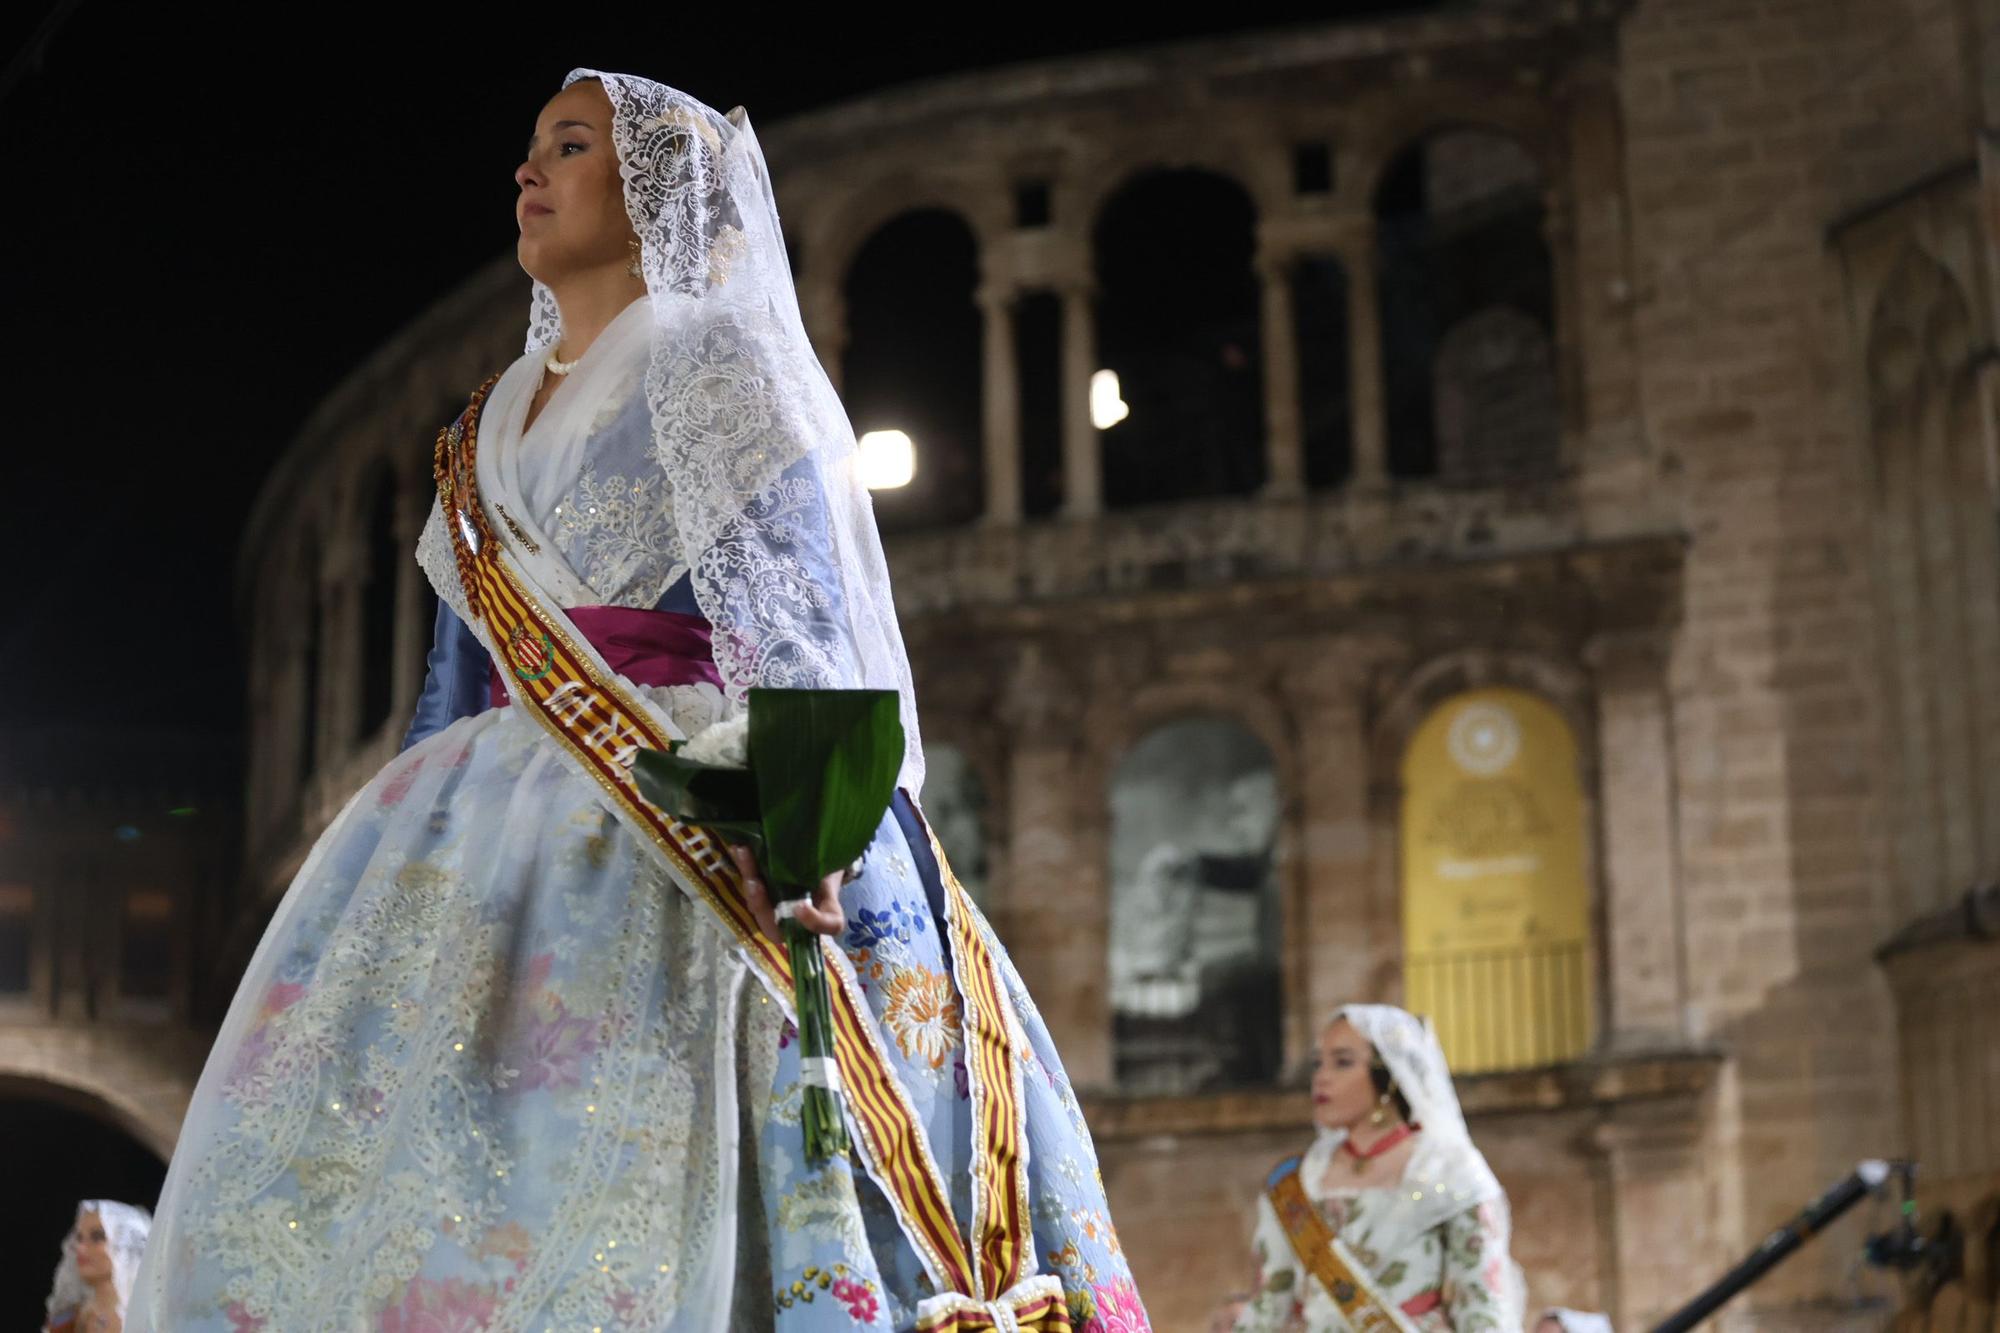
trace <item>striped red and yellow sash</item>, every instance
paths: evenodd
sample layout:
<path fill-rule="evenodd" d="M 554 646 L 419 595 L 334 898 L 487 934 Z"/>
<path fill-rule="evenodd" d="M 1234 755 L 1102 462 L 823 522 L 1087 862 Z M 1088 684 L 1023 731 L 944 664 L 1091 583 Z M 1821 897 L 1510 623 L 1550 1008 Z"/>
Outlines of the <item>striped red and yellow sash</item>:
<path fill-rule="evenodd" d="M 1414 1333 L 1409 1322 L 1377 1291 L 1363 1269 L 1355 1261 L 1305 1191 L 1299 1175 L 1299 1161 L 1295 1157 L 1280 1165 L 1268 1181 L 1268 1197 L 1302 1267 L 1325 1288 L 1353 1333 Z"/>
<path fill-rule="evenodd" d="M 1061 1299 L 1008 1296 L 1036 1273 L 1028 1208 L 1022 1095 L 1022 1038 L 1008 1004 L 998 963 L 973 918 L 970 902 L 933 837 L 930 842 L 944 882 L 975 1121 L 975 1212 L 970 1245 L 953 1215 L 948 1190 L 843 954 L 826 943 L 837 1062 L 848 1113 L 877 1181 L 896 1202 L 906 1233 L 944 1293 L 964 1295 L 965 1305 L 919 1324 L 925 1333 L 977 1333 L 1000 1326 L 986 1310 L 1004 1302 L 1020 1328 L 1035 1333 L 1069 1333 L 1073 1326 Z M 725 927 L 789 1013 L 793 986 L 786 949 L 763 935 L 744 900 L 734 862 L 706 832 L 673 819 L 641 797 L 630 768 L 639 748 L 668 749 L 672 741 L 558 612 L 544 606 L 507 558 L 478 497 L 476 465 L 479 414 L 494 381 L 489 380 L 436 442 L 435 476 L 468 605 L 483 627 L 517 702 L 600 785 L 625 822 L 643 835 Z"/>

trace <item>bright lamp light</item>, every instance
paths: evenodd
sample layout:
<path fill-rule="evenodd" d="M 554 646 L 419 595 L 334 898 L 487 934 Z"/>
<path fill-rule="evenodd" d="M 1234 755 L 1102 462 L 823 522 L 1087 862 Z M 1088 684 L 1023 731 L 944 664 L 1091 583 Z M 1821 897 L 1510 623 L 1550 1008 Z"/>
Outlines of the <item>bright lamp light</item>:
<path fill-rule="evenodd" d="M 1121 398 L 1119 377 L 1115 371 L 1102 368 L 1093 375 L 1090 382 L 1089 403 L 1093 427 L 1103 431 L 1129 417 L 1129 407 Z"/>
<path fill-rule="evenodd" d="M 865 485 L 871 490 L 896 489 L 907 485 L 913 480 L 916 463 L 914 445 L 910 435 L 900 430 L 878 430 L 865 433 L 858 442 L 860 472 Z"/>

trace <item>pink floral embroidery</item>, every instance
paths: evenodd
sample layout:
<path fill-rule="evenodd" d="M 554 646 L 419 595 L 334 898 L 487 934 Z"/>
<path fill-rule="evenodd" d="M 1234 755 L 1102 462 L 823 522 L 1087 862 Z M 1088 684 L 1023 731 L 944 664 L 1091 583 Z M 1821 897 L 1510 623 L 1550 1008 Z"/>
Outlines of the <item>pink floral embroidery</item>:
<path fill-rule="evenodd" d="M 1129 1278 L 1120 1278 L 1110 1283 L 1092 1285 L 1091 1290 L 1096 1308 L 1095 1315 L 1083 1325 L 1082 1333 L 1151 1333 L 1151 1328 L 1133 1284 Z"/>
<path fill-rule="evenodd" d="M 544 952 L 533 955 L 520 979 L 522 1025 L 510 1038 L 502 1054 L 503 1063 L 521 1072 L 520 1090 L 577 1087 L 583 1079 L 584 1063 L 600 1046 L 600 1034 L 596 1021 L 570 1015 L 560 995 L 548 989 L 554 961 L 552 953 Z"/>
<path fill-rule="evenodd" d="M 851 1318 L 858 1323 L 869 1323 L 876 1319 L 879 1308 L 877 1298 L 866 1284 L 851 1278 L 842 1278 L 832 1285 L 831 1294 L 845 1306 Z"/>
<path fill-rule="evenodd" d="M 400 1307 L 383 1310 L 378 1326 L 379 1333 L 485 1333 L 494 1315 L 498 1303 L 491 1285 L 476 1285 L 454 1278 L 439 1282 L 417 1277 L 406 1287 Z"/>
<path fill-rule="evenodd" d="M 231 1303 L 225 1310 L 225 1317 L 229 1320 L 231 1333 L 261 1333 L 267 1323 L 264 1318 L 250 1314 L 240 1301 Z"/>
<path fill-rule="evenodd" d="M 475 1251 L 475 1256 L 482 1259 L 497 1257 L 510 1261 L 518 1272 L 526 1270 L 528 1258 L 533 1248 L 533 1241 L 527 1230 L 518 1221 L 508 1221 L 489 1230 L 481 1239 Z"/>
<path fill-rule="evenodd" d="M 268 1018 L 283 1012 L 291 1007 L 305 995 L 306 987 L 301 983 L 275 983 L 267 990 L 261 1012 L 262 1017 Z"/>
<path fill-rule="evenodd" d="M 594 1020 L 570 1016 L 561 999 L 551 997 L 540 1007 L 546 1014 L 530 1021 L 524 1034 L 516 1040 L 505 1062 L 521 1071 L 521 1089 L 574 1087 L 582 1082 L 584 1062 L 597 1050 L 599 1043 Z"/>
<path fill-rule="evenodd" d="M 553 953 L 545 951 L 531 956 L 523 982 L 524 989 L 530 992 L 540 991 L 546 987 L 552 973 L 553 963 Z"/>
<path fill-rule="evenodd" d="M 286 1011 L 306 995 L 307 987 L 300 983 L 273 983 L 265 993 L 256 1026 L 240 1048 L 227 1080 L 229 1086 L 237 1087 L 258 1077 L 273 1044 L 268 1031 L 271 1020 Z"/>
<path fill-rule="evenodd" d="M 379 804 L 386 807 L 396 806 L 404 800 L 424 766 L 424 758 L 418 757 L 389 779 L 379 794 Z"/>

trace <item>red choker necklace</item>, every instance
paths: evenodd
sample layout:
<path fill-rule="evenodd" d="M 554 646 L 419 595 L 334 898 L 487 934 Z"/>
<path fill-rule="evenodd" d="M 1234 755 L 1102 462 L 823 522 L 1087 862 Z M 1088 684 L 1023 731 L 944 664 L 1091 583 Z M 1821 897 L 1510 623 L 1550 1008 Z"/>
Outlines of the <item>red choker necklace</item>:
<path fill-rule="evenodd" d="M 1342 1142 L 1340 1150 L 1351 1156 L 1354 1173 L 1358 1175 L 1364 1171 L 1368 1162 L 1388 1152 L 1417 1132 L 1418 1126 L 1405 1124 L 1387 1134 L 1365 1151 L 1357 1149 L 1351 1136 Z"/>

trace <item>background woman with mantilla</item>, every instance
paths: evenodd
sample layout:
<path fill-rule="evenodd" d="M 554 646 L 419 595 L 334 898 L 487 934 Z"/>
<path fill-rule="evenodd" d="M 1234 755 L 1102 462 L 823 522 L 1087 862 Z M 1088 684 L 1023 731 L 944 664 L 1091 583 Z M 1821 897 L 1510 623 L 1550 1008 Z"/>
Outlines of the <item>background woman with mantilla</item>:
<path fill-rule="evenodd" d="M 48 1298 L 44 1333 L 121 1333 L 127 1306 L 147 1240 L 151 1219 L 146 1210 L 112 1200 L 86 1200 L 78 1203 L 73 1227 L 65 1239 Z"/>
<path fill-rule="evenodd" d="M 536 282 L 527 349 L 439 439 L 439 498 L 417 553 L 441 600 L 429 679 L 405 750 L 353 798 L 312 850 L 255 955 L 202 1078 L 171 1168 L 129 1326 L 136 1332 L 476 1329 L 656 1333 L 720 1329 L 1143 1330 L 1146 1322 L 1109 1221 L 1089 1134 L 1047 1033 L 999 944 L 943 864 L 913 801 L 923 778 L 910 676 L 851 427 L 803 332 L 764 160 L 748 121 L 641 78 L 578 70 L 541 113 L 517 177 L 520 261 Z M 898 690 L 908 739 L 899 795 L 850 883 L 831 875 L 798 916 L 828 939 L 827 965 L 850 1022 L 836 1068 L 803 1063 L 765 944 L 777 925 L 754 859 L 728 856 L 629 797 L 634 738 L 684 739 L 738 713 L 755 685 Z M 853 1154 L 807 1161 L 798 1117 L 806 1079 L 842 1091 Z"/>
<path fill-rule="evenodd" d="M 1273 1172 L 1258 1205 L 1254 1236 L 1259 1285 L 1236 1318 L 1236 1333 L 1340 1333 L 1387 1324 L 1419 1333 L 1521 1333 L 1526 1298 L 1521 1276 L 1509 1253 L 1509 1218 L 1505 1193 L 1471 1141 L 1438 1040 L 1428 1024 L 1391 1005 L 1350 1005 L 1338 1010 L 1320 1037 L 1312 1086 L 1317 1138 L 1303 1157 L 1287 1159 Z"/>

